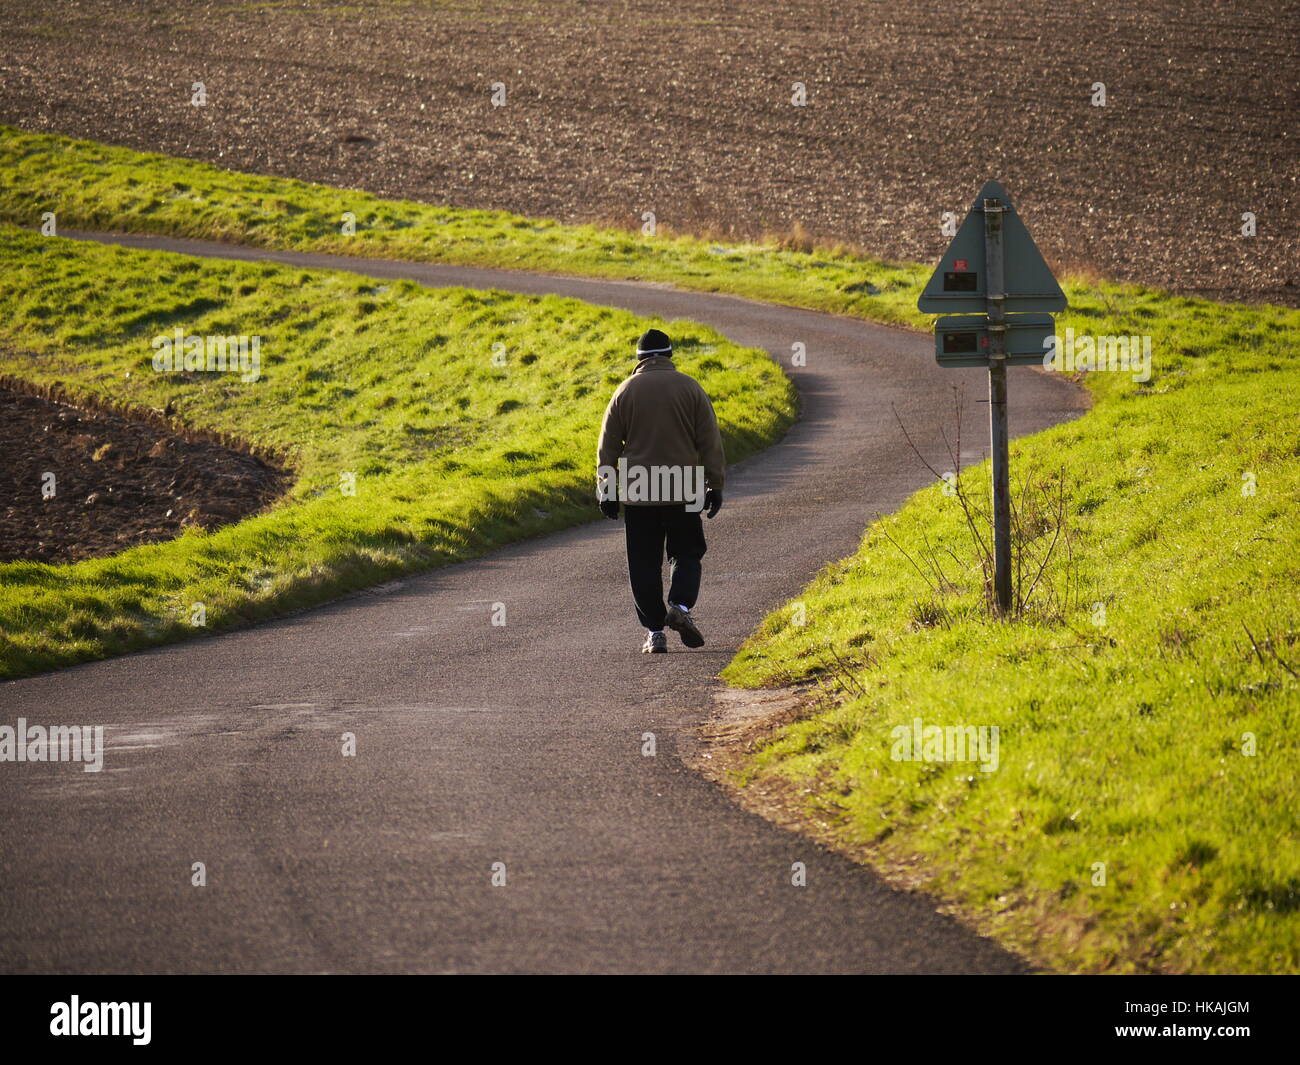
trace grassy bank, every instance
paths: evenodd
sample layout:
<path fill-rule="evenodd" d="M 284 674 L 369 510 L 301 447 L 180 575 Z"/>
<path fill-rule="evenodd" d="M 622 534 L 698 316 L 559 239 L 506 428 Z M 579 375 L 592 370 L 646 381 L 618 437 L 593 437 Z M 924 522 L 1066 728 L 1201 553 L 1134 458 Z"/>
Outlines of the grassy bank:
<path fill-rule="evenodd" d="M 983 608 L 983 575 L 957 499 L 937 484 L 868 529 L 857 555 L 828 567 L 793 603 L 771 614 L 723 675 L 742 687 L 819 680 L 827 690 L 808 717 L 784 729 L 750 761 L 742 782 L 797 797 L 833 842 L 951 900 L 991 934 L 1052 966 L 1070 970 L 1190 972 L 1291 972 L 1300 968 L 1300 787 L 1300 370 L 1295 355 L 1300 313 L 1272 308 L 1234 308 L 1154 295 L 1128 294 L 1121 300 L 1079 298 L 1061 323 L 1099 334 L 1151 333 L 1156 373 L 1148 385 L 1111 372 L 1088 377 L 1097 403 L 1087 416 L 1012 445 L 1013 492 L 1029 477 L 1064 505 L 1071 550 L 1057 549 L 1024 619 L 992 622 Z M 998 727 L 1001 745 L 995 772 L 972 762 L 908 760 L 894 728 L 922 726 Z M 974 499 L 988 499 L 987 465 L 963 474 Z M 1056 531 L 1048 514 L 1029 534 L 1037 556 Z"/>
<path fill-rule="evenodd" d="M 235 173 L 209 164 L 0 126 L 0 218 L 24 226 L 40 226 L 44 213 L 54 212 L 59 227 L 177 235 L 288 249 L 581 274 L 586 276 L 661 281 L 701 291 L 719 291 L 900 323 L 919 324 L 914 289 L 922 279 L 920 266 L 867 260 L 847 252 L 766 245 L 722 245 L 685 236 L 646 237 L 616 229 L 569 225 L 501 212 L 448 208 L 414 202 L 385 200 L 360 192 L 282 178 Z M 344 215 L 353 217 L 356 233 L 343 235 Z"/>
<path fill-rule="evenodd" d="M 181 424 L 234 434 L 259 446 L 291 454 L 297 478 L 287 498 L 268 512 L 209 534 L 195 529 L 175 540 L 71 565 L 0 564 L 0 677 L 11 677 L 193 635 L 192 604 L 204 603 L 208 632 L 315 603 L 399 574 L 478 554 L 503 543 L 593 518 L 594 433 L 610 391 L 632 369 L 631 343 L 646 324 L 631 314 L 564 299 L 370 282 L 351 275 L 215 261 L 51 239 L 0 225 L 0 372 L 142 407 L 172 408 Z M 763 353 L 738 348 L 706 328 L 679 322 L 679 360 L 711 393 L 733 460 L 771 443 L 794 418 L 794 396 L 789 382 Z M 151 339 L 179 327 L 187 334 L 261 336 L 261 377 L 246 383 L 235 373 L 155 373 Z M 344 494 L 345 474 L 355 474 L 355 495 Z"/>

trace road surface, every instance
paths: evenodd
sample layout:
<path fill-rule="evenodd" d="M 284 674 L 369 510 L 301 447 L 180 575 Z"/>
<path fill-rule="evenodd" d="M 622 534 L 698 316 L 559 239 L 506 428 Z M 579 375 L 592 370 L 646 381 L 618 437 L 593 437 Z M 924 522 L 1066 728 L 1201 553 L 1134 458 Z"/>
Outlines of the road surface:
<path fill-rule="evenodd" d="M 793 594 L 825 563 L 853 552 L 870 517 L 894 508 L 930 478 L 900 436 L 890 404 L 935 461 L 943 455 L 938 429 L 952 422 L 952 387 L 964 386 L 970 418 L 962 434 L 976 460 L 987 445 L 984 373 L 937 369 L 928 337 L 846 318 L 652 285 L 236 248 L 196 241 L 118 236 L 127 245 L 349 270 L 373 277 L 571 296 L 644 314 L 695 319 L 788 362 L 793 342 L 806 344 L 808 366 L 791 371 L 802 395 L 803 418 L 777 446 L 733 468 L 722 513 L 712 522 L 699 615 L 709 643 L 700 651 L 644 657 L 625 579 L 621 525 L 603 520 L 401 581 L 272 623 L 0 685 L 0 721 L 106 726 L 105 770 L 86 774 L 78 764 L 4 764 L 0 769 L 0 969 L 12 972 L 1020 972 L 1026 963 L 942 915 L 925 896 L 892 890 L 868 870 L 738 808 L 721 789 L 685 767 L 678 756 L 706 714 L 715 675 L 766 612 Z M 1011 431 L 1027 434 L 1082 412 L 1085 400 L 1066 382 L 1032 370 L 1011 370 Z M 790 885 L 792 862 L 807 864 L 807 887 Z M 357 757 L 340 756 L 342 733 L 356 734 Z M 206 863 L 207 887 L 191 886 L 192 863 Z M 492 603 L 506 603 L 506 626 L 491 626 Z M 657 736 L 657 756 L 641 755 L 643 733 Z M 506 886 L 492 886 L 493 863 L 505 863 Z"/>

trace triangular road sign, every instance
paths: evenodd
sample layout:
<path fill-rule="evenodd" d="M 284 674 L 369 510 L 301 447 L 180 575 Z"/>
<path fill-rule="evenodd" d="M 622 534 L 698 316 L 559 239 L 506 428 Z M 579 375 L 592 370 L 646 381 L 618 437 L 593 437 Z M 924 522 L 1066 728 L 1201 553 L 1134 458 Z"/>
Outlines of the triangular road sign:
<path fill-rule="evenodd" d="M 986 281 L 984 201 L 997 198 L 1003 206 L 1002 224 L 1004 291 L 1003 310 L 1008 313 L 1063 310 L 1068 305 L 1065 296 L 1007 195 L 998 182 L 990 180 L 982 189 L 918 301 L 918 309 L 930 313 L 986 313 L 988 292 Z"/>

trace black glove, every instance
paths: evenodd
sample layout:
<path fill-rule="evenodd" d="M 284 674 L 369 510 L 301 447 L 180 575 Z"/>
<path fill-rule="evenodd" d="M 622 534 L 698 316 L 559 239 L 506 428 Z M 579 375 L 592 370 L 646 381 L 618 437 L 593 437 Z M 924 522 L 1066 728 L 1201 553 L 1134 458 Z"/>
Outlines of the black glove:
<path fill-rule="evenodd" d="M 706 491 L 704 499 L 704 506 L 707 513 L 707 518 L 712 519 L 717 514 L 721 507 L 723 502 L 723 496 L 721 490 L 717 489 L 710 489 Z"/>
<path fill-rule="evenodd" d="M 599 501 L 599 507 L 603 515 L 607 518 L 614 520 L 619 520 L 620 505 L 618 501 L 613 499 Z"/>

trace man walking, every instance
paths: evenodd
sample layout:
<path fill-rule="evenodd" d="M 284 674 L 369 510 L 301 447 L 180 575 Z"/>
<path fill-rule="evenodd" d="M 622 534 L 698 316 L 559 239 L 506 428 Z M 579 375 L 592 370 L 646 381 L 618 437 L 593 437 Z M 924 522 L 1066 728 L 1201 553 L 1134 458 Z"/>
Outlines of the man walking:
<path fill-rule="evenodd" d="M 665 626 L 676 631 L 686 647 L 700 647 L 705 642 L 690 612 L 699 594 L 702 557 L 707 550 L 700 513 L 705 508 L 711 520 L 722 505 L 725 463 L 722 441 L 711 402 L 698 382 L 675 368 L 669 337 L 653 328 L 638 338 L 636 371 L 618 386 L 605 412 L 598 447 L 597 489 L 602 513 L 615 521 L 623 507 L 629 575 L 637 616 L 647 632 L 643 653 L 667 653 Z M 666 549 L 672 576 L 666 605 L 663 596 L 662 567 Z"/>

